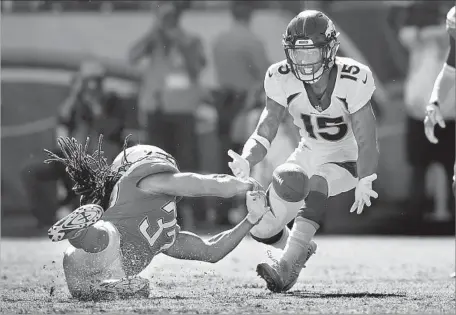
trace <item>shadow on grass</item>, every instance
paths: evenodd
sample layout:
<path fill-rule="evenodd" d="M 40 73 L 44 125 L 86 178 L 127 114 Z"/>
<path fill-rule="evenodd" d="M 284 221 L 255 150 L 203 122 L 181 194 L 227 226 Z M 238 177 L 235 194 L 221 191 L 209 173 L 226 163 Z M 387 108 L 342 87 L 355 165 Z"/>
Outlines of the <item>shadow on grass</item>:
<path fill-rule="evenodd" d="M 343 293 L 326 293 L 312 292 L 300 290 L 295 290 L 297 291 L 288 292 L 283 295 L 286 295 L 301 298 L 381 298 L 400 297 L 404 297 L 407 295 L 403 293 L 377 293 L 361 292 L 349 293 L 351 292 Z"/>

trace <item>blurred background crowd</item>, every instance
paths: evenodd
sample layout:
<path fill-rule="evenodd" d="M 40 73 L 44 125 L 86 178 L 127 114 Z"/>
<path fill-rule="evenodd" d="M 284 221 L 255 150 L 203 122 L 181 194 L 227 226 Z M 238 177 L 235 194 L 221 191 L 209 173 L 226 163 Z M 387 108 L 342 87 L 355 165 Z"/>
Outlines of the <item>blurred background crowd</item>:
<path fill-rule="evenodd" d="M 58 154 L 56 136 L 67 135 L 82 141 L 91 136 L 91 149 L 95 148 L 98 135 L 104 134 L 104 155 L 111 161 L 121 149 L 126 135 L 132 134 L 129 144 L 142 143 L 157 145 L 175 156 L 182 170 L 206 173 L 229 173 L 227 149 L 239 151 L 255 127 L 264 104 L 263 79 L 268 66 L 285 58 L 281 44 L 282 34 L 291 18 L 304 9 L 314 8 L 322 10 L 332 18 L 341 34 L 340 55 L 350 57 L 369 65 L 374 73 L 377 87 L 373 101 L 378 123 L 381 156 L 377 186 L 380 197 L 368 212 L 360 216 L 350 215 L 348 210 L 353 198 L 353 192 L 334 197 L 323 228 L 323 233 L 454 234 L 454 199 L 450 188 L 455 152 L 454 111 L 447 113 L 447 129 L 437 129 L 438 144 L 430 144 L 424 136 L 423 119 L 434 81 L 446 59 L 449 47 L 444 21 L 453 1 L 82 1 L 6 1 L 1 2 L 2 17 L 1 62 L 2 67 L 1 164 L 2 235 L 26 235 L 44 232 L 56 219 L 74 209 L 78 203 L 64 169 L 56 164 L 44 164 L 44 147 Z M 189 229 L 209 229 L 234 224 L 245 215 L 243 199 L 194 198 L 179 203 L 180 224 Z M 255 177 L 267 185 L 276 166 L 284 161 L 297 145 L 282 127 L 266 159 L 253 170 Z M 291 124 L 287 117 L 282 124 Z"/>

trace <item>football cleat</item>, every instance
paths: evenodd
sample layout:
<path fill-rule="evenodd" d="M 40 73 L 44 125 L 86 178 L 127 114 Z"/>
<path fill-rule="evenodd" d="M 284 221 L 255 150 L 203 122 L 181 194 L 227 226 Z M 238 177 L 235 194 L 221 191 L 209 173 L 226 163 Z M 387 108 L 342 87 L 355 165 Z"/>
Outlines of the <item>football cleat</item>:
<path fill-rule="evenodd" d="M 290 263 L 283 260 L 277 262 L 272 266 L 266 263 L 262 263 L 257 266 L 257 274 L 266 281 L 267 288 L 271 291 L 275 293 L 285 292 L 291 289 L 297 281 L 301 270 L 305 268 L 305 264 L 316 251 L 317 246 L 315 242 L 311 241 L 308 246 L 307 252 L 304 252 L 297 257 L 296 261 Z"/>
<path fill-rule="evenodd" d="M 48 231 L 48 235 L 50 239 L 54 242 L 61 241 L 65 239 L 76 237 L 79 231 L 83 229 L 91 226 L 100 220 L 104 212 L 103 208 L 101 206 L 94 204 L 90 204 L 79 207 L 71 213 L 66 216 L 53 225 Z"/>
<path fill-rule="evenodd" d="M 114 297 L 122 298 L 141 297 L 149 298 L 150 287 L 150 283 L 147 279 L 137 276 L 128 277 L 118 280 L 105 280 L 98 284 L 95 288 L 96 292 L 103 295 L 110 295 Z"/>

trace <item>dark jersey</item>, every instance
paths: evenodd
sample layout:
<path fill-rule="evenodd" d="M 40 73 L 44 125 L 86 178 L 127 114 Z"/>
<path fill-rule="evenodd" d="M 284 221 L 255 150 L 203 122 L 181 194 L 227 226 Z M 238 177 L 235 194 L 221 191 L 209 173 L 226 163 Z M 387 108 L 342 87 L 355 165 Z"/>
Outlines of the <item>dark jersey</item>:
<path fill-rule="evenodd" d="M 103 220 L 113 223 L 121 234 L 121 249 L 123 257 L 123 267 L 127 275 L 133 275 L 139 273 L 150 263 L 154 256 L 172 246 L 179 230 L 176 219 L 176 197 L 162 194 L 148 194 L 136 187 L 140 180 L 150 175 L 165 172 L 178 172 L 177 167 L 165 158 L 158 158 L 154 155 L 132 165 L 117 183 L 111 195 L 110 206 L 103 216 Z"/>

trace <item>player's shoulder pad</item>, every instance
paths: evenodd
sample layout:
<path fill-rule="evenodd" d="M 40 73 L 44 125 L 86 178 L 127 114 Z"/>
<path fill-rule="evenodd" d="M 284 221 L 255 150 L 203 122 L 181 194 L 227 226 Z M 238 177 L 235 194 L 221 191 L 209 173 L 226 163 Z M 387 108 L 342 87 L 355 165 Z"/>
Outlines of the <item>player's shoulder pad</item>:
<path fill-rule="evenodd" d="M 351 58 L 343 57 L 336 57 L 336 65 L 340 68 L 339 73 L 339 79 L 344 80 L 344 85 L 352 87 L 356 86 L 365 85 L 369 83 L 374 84 L 373 80 L 374 80 L 372 71 L 368 66 Z"/>
<path fill-rule="evenodd" d="M 339 75 L 338 80 L 340 80 L 341 92 L 344 96 L 347 102 L 348 110 L 351 114 L 356 111 L 367 103 L 371 98 L 376 87 L 371 69 L 366 65 L 350 58 L 341 58 L 336 58 L 336 63 L 339 68 Z"/>
<path fill-rule="evenodd" d="M 266 72 L 264 81 L 264 85 L 265 93 L 267 96 L 283 106 L 286 106 L 286 96 L 283 88 L 286 84 L 290 77 L 290 75 L 293 76 L 290 68 L 286 60 L 281 61 L 271 65 Z"/>
<path fill-rule="evenodd" d="M 456 38 L 456 8 L 454 5 L 449 11 L 446 18 L 446 27 L 449 34 L 454 38 Z"/>
<path fill-rule="evenodd" d="M 144 159 L 133 164 L 129 168 L 124 175 L 124 177 L 139 178 L 143 178 L 155 174 L 163 173 L 167 172 L 171 173 L 175 173 L 179 172 L 178 168 L 170 162 L 163 160 L 155 161 L 157 160 Z"/>
<path fill-rule="evenodd" d="M 360 76 L 362 74 L 372 74 L 370 67 L 366 65 L 351 58 L 345 57 L 337 57 L 336 59 L 336 63 L 341 69 L 340 73 L 342 74 L 346 74 L 348 73 L 356 76 Z"/>
<path fill-rule="evenodd" d="M 282 60 L 282 61 L 272 64 L 268 69 L 266 73 L 265 79 L 269 78 L 274 79 L 281 79 L 288 74 L 292 72 L 286 60 Z"/>

